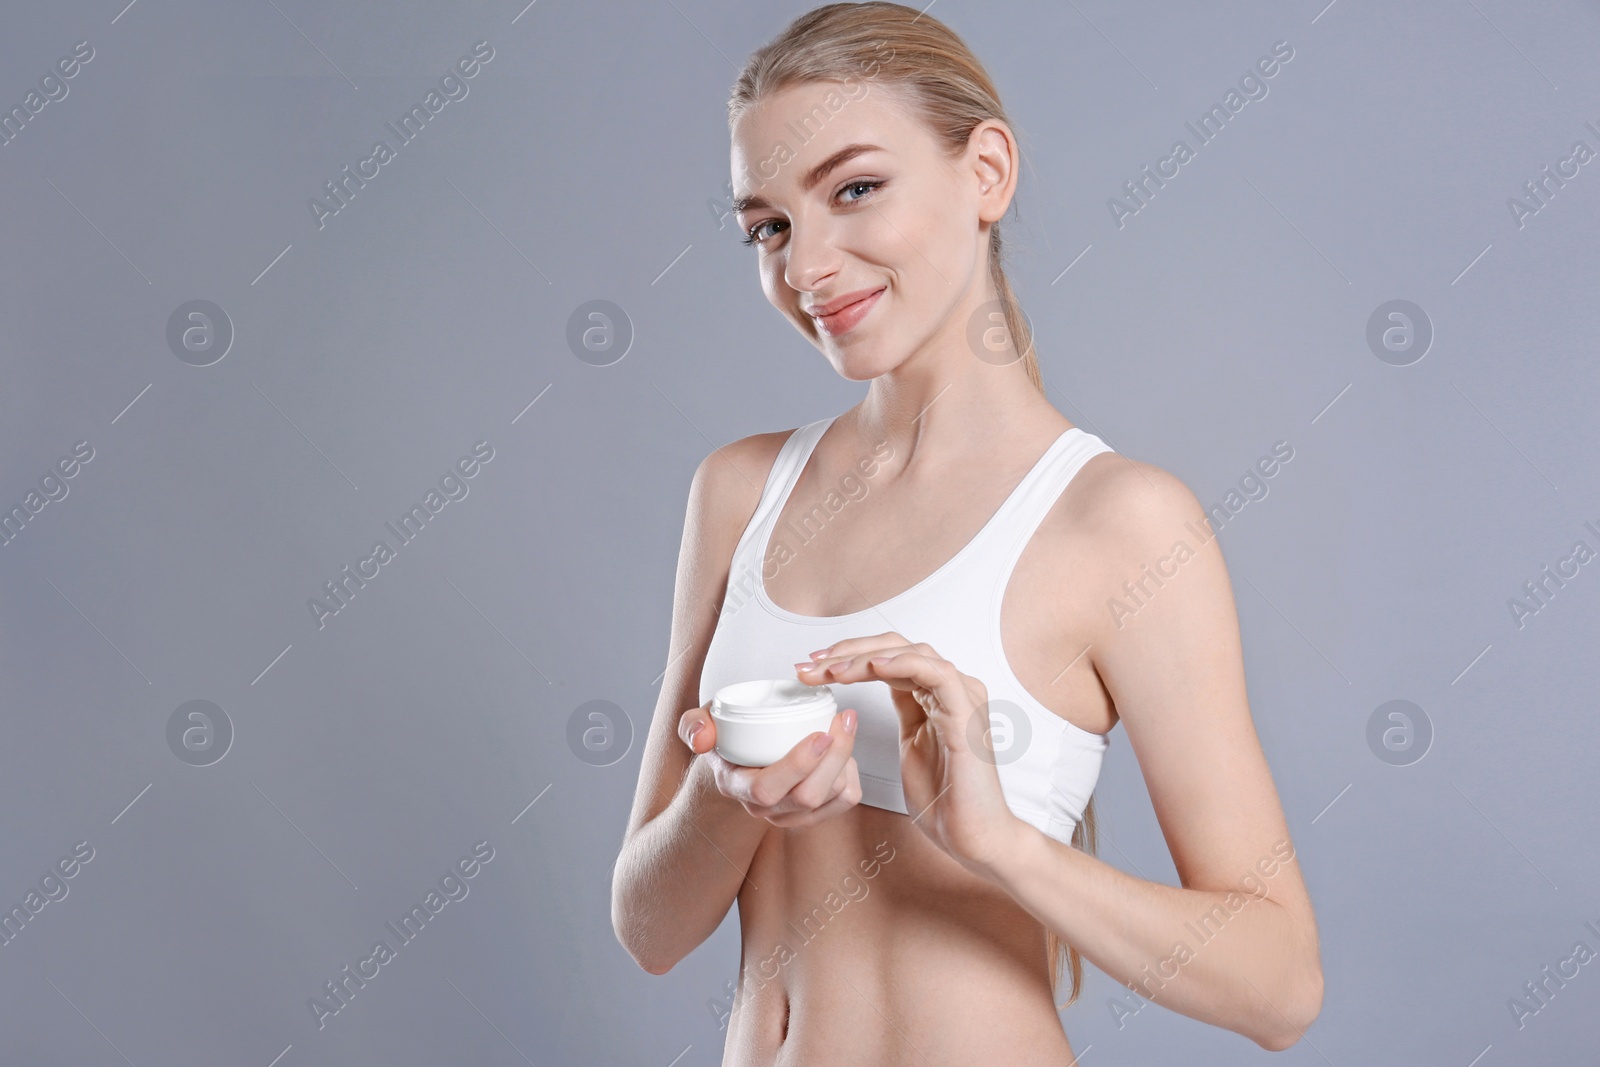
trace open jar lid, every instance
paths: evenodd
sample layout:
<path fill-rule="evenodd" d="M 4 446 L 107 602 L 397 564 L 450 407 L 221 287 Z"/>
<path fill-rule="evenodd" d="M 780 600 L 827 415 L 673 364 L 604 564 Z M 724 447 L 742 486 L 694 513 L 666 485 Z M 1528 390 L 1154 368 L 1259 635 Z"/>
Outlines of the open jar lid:
<path fill-rule="evenodd" d="M 809 715 L 834 705 L 834 697 L 828 685 L 810 686 L 796 680 L 761 679 L 728 685 L 715 692 L 711 710 L 719 717 L 738 720 L 768 720 Z"/>

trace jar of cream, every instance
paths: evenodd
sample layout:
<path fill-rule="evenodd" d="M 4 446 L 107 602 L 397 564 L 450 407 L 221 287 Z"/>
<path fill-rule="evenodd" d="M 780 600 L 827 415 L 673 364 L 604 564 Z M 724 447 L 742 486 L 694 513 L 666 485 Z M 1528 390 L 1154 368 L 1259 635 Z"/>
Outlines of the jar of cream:
<path fill-rule="evenodd" d="M 779 760 L 811 733 L 828 731 L 837 709 L 832 691 L 828 685 L 810 686 L 797 680 L 763 679 L 730 684 L 715 692 L 709 709 L 717 730 L 716 752 L 732 764 L 764 768 Z"/>

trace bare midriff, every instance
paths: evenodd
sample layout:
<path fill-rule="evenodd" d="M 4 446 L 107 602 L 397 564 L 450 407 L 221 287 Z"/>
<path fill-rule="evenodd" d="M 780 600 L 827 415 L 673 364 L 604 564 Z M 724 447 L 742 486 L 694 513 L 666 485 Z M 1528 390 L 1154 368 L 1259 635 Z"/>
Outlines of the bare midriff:
<path fill-rule="evenodd" d="M 838 817 L 801 830 L 770 828 L 754 856 L 738 902 L 742 940 L 740 978 L 727 1033 L 723 1067 L 777 1067 L 1007 1064 L 1016 1067 L 1062 1067 L 1075 1058 L 1050 996 L 1043 927 L 1000 887 L 967 870 L 930 841 L 908 815 L 859 804 Z"/>

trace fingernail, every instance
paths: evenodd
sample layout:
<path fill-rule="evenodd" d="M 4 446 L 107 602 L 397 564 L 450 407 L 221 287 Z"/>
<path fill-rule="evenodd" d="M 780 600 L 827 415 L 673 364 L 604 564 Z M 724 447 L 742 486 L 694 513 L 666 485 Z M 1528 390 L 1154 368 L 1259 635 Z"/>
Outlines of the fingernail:
<path fill-rule="evenodd" d="M 854 734 L 856 729 L 857 721 L 857 714 L 855 709 L 851 708 L 844 711 L 844 729 L 847 734 Z"/>
<path fill-rule="evenodd" d="M 810 655 L 813 660 L 823 657 L 829 654 L 831 651 L 832 646 L 828 646 L 830 647 L 811 652 Z"/>
<path fill-rule="evenodd" d="M 688 737 L 689 742 L 692 743 L 696 735 L 704 726 L 704 720 L 699 720 L 694 723 L 689 730 Z"/>
<path fill-rule="evenodd" d="M 812 670 L 816 665 L 810 662 L 797 662 L 794 665 L 797 670 L 803 672 Z"/>
<path fill-rule="evenodd" d="M 820 734 L 813 743 L 812 748 L 814 754 L 819 754 L 826 750 L 833 740 L 830 734 Z"/>

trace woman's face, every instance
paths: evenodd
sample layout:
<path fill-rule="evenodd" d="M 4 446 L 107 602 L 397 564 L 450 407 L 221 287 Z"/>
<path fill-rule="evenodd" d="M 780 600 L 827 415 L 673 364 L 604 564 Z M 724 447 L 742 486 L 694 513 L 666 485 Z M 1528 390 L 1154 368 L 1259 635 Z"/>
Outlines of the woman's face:
<path fill-rule="evenodd" d="M 857 78 L 848 83 L 806 83 L 777 92 L 742 115 L 733 129 L 732 157 L 735 218 L 758 259 L 763 289 L 769 301 L 824 353 L 846 380 L 869 380 L 892 369 L 936 336 L 951 336 L 964 346 L 965 317 L 988 296 L 984 281 L 987 235 L 981 215 L 999 218 L 1010 195 L 1009 138 L 975 135 L 962 159 L 948 161 L 929 132 L 879 85 Z M 817 316 L 853 299 L 858 303 L 837 315 Z"/>

